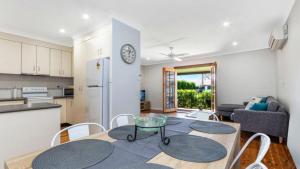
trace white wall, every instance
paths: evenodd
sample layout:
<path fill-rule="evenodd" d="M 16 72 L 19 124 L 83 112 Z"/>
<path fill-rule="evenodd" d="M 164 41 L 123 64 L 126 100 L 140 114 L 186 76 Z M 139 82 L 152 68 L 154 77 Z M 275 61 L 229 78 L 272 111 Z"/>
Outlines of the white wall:
<path fill-rule="evenodd" d="M 281 102 L 285 103 L 289 110 L 290 114 L 290 119 L 288 139 L 288 146 L 291 153 L 296 164 L 297 168 L 300 168 L 300 147 L 299 145 L 300 141 L 300 137 L 298 131 L 300 128 L 300 94 L 300 50 L 299 46 L 300 42 L 300 2 L 295 0 L 295 5 L 290 15 L 288 20 L 289 32 L 289 38 L 287 43 L 283 50 L 278 52 L 278 88 L 278 96 Z"/>
<path fill-rule="evenodd" d="M 140 72 L 140 32 L 137 30 L 127 25 L 116 20 L 113 20 L 112 23 L 112 90 L 111 111 L 113 116 L 120 114 L 128 113 L 133 114 L 140 114 L 140 100 L 139 96 L 140 88 L 140 76 L 139 78 Z M 120 50 L 123 45 L 129 43 L 135 48 L 136 52 L 136 61 L 132 64 L 126 64 L 122 59 L 120 55 Z"/>
<path fill-rule="evenodd" d="M 260 50 L 235 54 L 221 56 L 203 59 L 203 58 L 188 60 L 181 62 L 162 64 L 147 66 L 143 66 L 144 71 L 142 73 L 143 86 L 146 91 L 146 99 L 151 101 L 152 109 L 162 110 L 162 67 L 169 67 L 200 64 L 207 63 L 217 62 L 217 104 L 231 103 L 242 104 L 242 102 L 248 100 L 254 96 L 277 96 L 276 91 L 276 55 L 268 49 Z"/>
<path fill-rule="evenodd" d="M 140 66 L 140 72 L 141 70 L 140 77 L 140 87 L 142 90 L 145 89 L 144 85 L 145 87 L 144 82 L 146 81 L 143 80 L 143 76 L 145 73 L 145 66 Z"/>

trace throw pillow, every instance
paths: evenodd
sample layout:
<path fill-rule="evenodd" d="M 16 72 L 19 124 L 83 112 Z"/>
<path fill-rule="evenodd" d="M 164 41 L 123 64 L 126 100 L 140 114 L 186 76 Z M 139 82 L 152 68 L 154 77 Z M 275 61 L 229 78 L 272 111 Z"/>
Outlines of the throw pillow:
<path fill-rule="evenodd" d="M 266 103 L 267 101 L 267 97 L 262 97 L 261 101 L 259 102 L 262 103 Z"/>
<path fill-rule="evenodd" d="M 251 102 L 256 103 L 260 103 L 262 99 L 263 98 L 257 97 L 252 97 Z"/>
<path fill-rule="evenodd" d="M 248 102 L 247 107 L 246 105 L 245 110 L 250 110 L 250 108 L 255 104 L 252 102 Z"/>
<path fill-rule="evenodd" d="M 268 107 L 268 104 L 266 103 L 254 103 L 252 107 L 251 106 L 250 110 L 261 111 L 266 111 Z"/>

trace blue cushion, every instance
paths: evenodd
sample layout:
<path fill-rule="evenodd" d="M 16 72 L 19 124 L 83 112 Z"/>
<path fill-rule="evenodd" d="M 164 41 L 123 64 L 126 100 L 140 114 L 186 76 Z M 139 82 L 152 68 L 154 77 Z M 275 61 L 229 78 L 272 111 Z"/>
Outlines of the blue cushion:
<path fill-rule="evenodd" d="M 267 97 L 262 97 L 261 101 L 259 102 L 262 103 L 266 103 L 267 101 Z"/>
<path fill-rule="evenodd" d="M 266 111 L 268 107 L 268 104 L 266 103 L 257 103 L 253 104 L 253 105 L 250 109 L 250 110 L 261 111 Z"/>

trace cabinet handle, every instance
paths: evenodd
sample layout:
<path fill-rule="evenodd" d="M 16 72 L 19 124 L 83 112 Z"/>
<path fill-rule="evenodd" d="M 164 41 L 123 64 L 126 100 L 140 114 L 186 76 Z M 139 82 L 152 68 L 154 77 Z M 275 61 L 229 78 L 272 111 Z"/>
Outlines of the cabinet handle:
<path fill-rule="evenodd" d="M 33 71 L 35 71 L 35 66 L 33 66 Z"/>
<path fill-rule="evenodd" d="M 38 72 L 40 72 L 40 66 L 38 66 Z"/>

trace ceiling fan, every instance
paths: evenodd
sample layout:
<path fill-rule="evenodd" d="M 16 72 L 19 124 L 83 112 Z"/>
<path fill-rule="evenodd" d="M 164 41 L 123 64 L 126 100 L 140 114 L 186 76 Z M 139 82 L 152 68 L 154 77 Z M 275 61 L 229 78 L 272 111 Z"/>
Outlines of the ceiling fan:
<path fill-rule="evenodd" d="M 162 55 L 167 56 L 172 59 L 176 61 L 181 61 L 183 60 L 179 57 L 185 56 L 190 54 L 189 53 L 185 53 L 175 54 L 173 51 L 174 48 L 173 47 L 169 47 L 170 51 L 170 53 L 169 54 L 159 53 Z"/>

